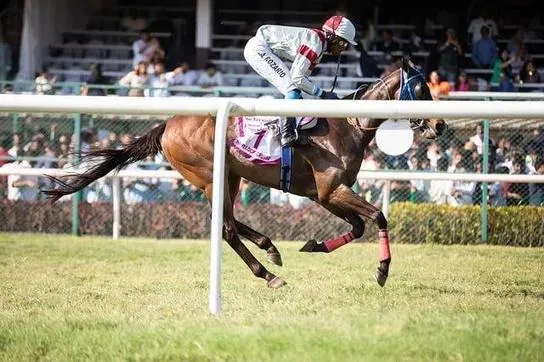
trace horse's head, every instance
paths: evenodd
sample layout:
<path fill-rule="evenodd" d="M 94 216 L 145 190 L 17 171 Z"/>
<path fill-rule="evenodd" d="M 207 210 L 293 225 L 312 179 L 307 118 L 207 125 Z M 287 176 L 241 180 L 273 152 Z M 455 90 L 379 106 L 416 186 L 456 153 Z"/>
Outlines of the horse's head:
<path fill-rule="evenodd" d="M 396 98 L 400 100 L 414 100 L 433 101 L 430 90 L 421 71 L 417 69 L 407 57 L 403 57 L 402 65 L 399 70 L 400 76 L 400 81 L 398 89 L 395 93 Z M 442 119 L 421 119 L 409 119 L 412 129 L 420 131 L 425 138 L 432 139 L 441 136 L 448 126 L 446 122 Z"/>

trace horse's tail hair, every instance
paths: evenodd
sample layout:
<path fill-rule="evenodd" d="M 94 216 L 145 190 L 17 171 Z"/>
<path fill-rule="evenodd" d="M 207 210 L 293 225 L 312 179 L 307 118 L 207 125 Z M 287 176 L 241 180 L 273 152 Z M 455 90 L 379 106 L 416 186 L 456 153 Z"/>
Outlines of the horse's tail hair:
<path fill-rule="evenodd" d="M 106 175 L 113 170 L 119 171 L 124 167 L 134 162 L 142 160 L 150 156 L 154 156 L 161 151 L 161 139 L 166 127 L 166 122 L 151 129 L 141 137 L 133 139 L 123 147 L 119 149 L 100 149 L 81 154 L 78 164 L 88 163 L 92 165 L 82 173 L 74 173 L 56 177 L 46 175 L 53 183 L 56 187 L 49 190 L 40 190 L 54 203 L 63 196 L 74 193 L 82 189 L 98 179 Z"/>

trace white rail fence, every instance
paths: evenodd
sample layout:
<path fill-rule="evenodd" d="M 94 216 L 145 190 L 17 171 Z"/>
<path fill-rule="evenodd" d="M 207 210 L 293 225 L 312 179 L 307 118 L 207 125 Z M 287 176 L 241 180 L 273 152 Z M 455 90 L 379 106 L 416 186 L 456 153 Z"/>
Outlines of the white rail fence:
<path fill-rule="evenodd" d="M 306 100 L 294 102 L 289 100 L 270 100 L 243 98 L 156 98 L 102 97 L 26 95 L 0 95 L 0 112 L 79 113 L 104 114 L 175 115 L 216 115 L 216 122 L 214 152 L 213 191 L 212 220 L 211 226 L 210 285 L 209 306 L 211 314 L 219 314 L 221 305 L 220 284 L 222 227 L 223 213 L 223 191 L 226 130 L 229 115 L 297 116 L 342 117 L 366 117 L 386 119 L 417 118 L 485 118 L 489 119 L 500 118 L 544 118 L 544 103 L 537 101 L 501 101 L 487 102 L 454 100 L 445 102 L 422 101 L 418 102 L 400 101 Z M 504 180 L 505 175 L 471 175 L 471 177 L 490 177 L 487 181 Z M 453 174 L 442 175 L 432 174 L 425 176 L 418 174 L 417 179 L 436 177 L 452 178 Z M 372 173 L 367 176 L 377 179 L 380 174 Z M 530 176 L 527 182 L 534 182 L 536 176 Z M 159 177 L 157 173 L 153 171 L 153 177 Z M 396 177 L 388 173 L 385 177 Z"/>

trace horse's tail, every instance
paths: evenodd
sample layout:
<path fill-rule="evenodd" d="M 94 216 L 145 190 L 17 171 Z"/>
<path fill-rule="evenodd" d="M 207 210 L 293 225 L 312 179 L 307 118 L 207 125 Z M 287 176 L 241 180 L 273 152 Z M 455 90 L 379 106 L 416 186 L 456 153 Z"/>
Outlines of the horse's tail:
<path fill-rule="evenodd" d="M 55 202 L 63 196 L 74 193 L 82 189 L 98 179 L 106 175 L 111 171 L 115 169 L 118 171 L 129 164 L 155 155 L 161 151 L 161 139 L 166 127 L 166 122 L 155 127 L 142 136 L 132 140 L 121 149 L 101 149 L 89 152 L 82 155 L 80 162 L 88 162 L 93 165 L 87 169 L 82 173 L 76 173 L 63 176 L 58 178 L 51 176 L 46 176 L 52 180 L 56 187 L 50 190 L 41 190 L 50 198 L 52 203 Z"/>

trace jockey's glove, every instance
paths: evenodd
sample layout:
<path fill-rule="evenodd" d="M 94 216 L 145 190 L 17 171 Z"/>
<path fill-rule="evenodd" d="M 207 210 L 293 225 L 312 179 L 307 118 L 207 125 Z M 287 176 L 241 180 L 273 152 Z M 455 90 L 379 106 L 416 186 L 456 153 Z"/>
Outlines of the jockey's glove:
<path fill-rule="evenodd" d="M 338 95 L 334 92 L 328 92 L 323 90 L 323 91 L 320 96 L 321 99 L 339 99 Z"/>

